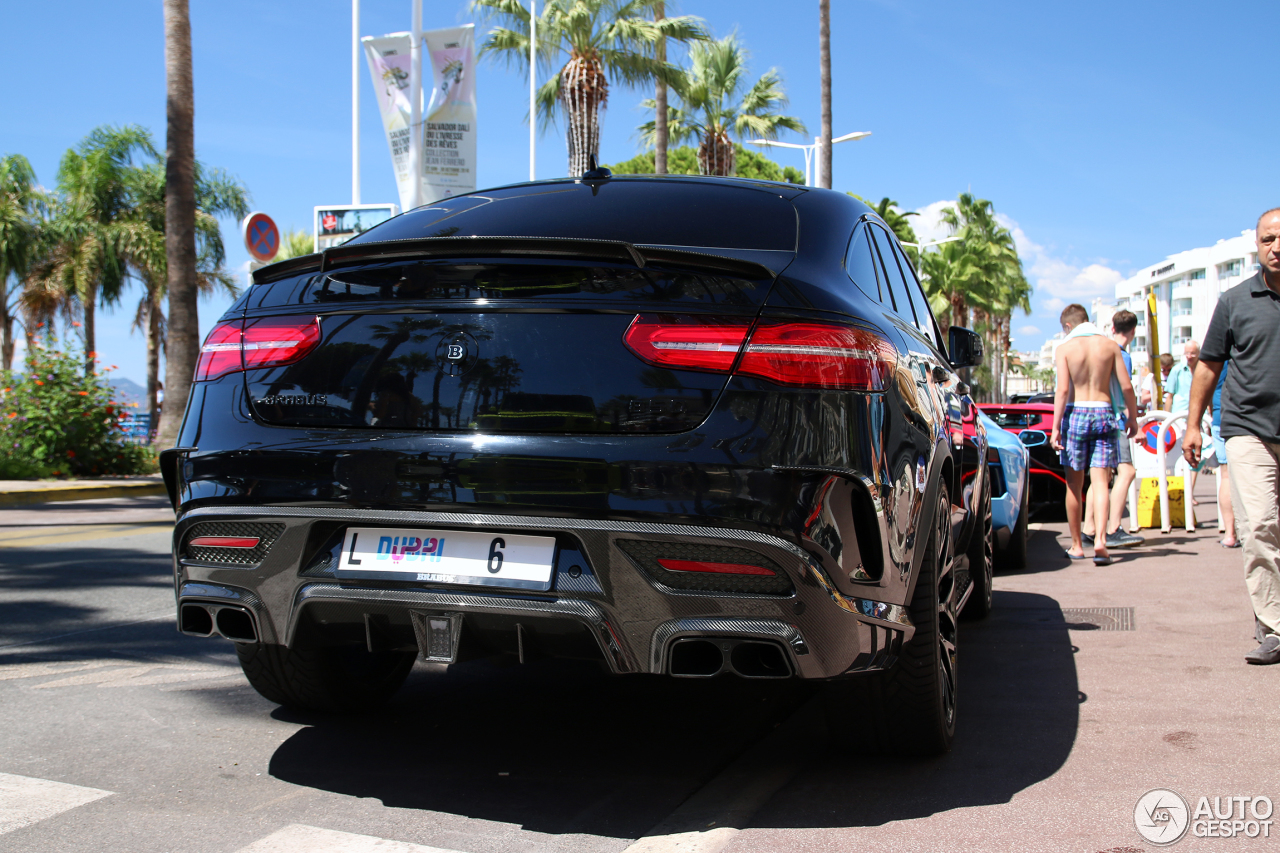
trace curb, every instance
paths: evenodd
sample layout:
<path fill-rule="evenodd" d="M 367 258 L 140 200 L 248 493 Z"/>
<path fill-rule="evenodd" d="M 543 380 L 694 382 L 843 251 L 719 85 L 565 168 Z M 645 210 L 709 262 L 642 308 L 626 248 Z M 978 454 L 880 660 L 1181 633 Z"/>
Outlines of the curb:
<path fill-rule="evenodd" d="M 61 487 L 41 488 L 0 492 L 0 507 L 7 506 L 28 505 L 67 501 L 128 497 L 155 496 L 166 495 L 164 483 L 151 481 L 148 482 L 87 484 Z"/>

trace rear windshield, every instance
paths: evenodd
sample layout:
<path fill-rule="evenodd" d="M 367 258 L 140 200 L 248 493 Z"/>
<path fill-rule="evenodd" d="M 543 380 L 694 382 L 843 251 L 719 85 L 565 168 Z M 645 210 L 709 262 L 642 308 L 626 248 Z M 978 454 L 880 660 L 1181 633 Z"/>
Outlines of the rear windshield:
<path fill-rule="evenodd" d="M 793 205 L 778 193 L 765 188 L 684 181 L 640 181 L 612 180 L 595 186 L 569 183 L 495 191 L 449 200 L 396 217 L 353 238 L 347 245 L 392 240 L 459 236 L 558 237 L 623 241 L 631 244 L 795 251 L 798 223 Z"/>
<path fill-rule="evenodd" d="M 984 411 L 1001 428 L 1028 427 L 1038 423 L 1041 418 L 1041 414 L 1037 412 L 1000 412 Z"/>
<path fill-rule="evenodd" d="M 749 307 L 759 305 L 767 296 L 770 282 L 702 273 L 690 273 L 648 265 L 643 269 L 617 265 L 568 265 L 558 261 L 477 262 L 468 263 L 452 260 L 379 263 L 325 274 L 306 274 L 252 287 L 246 307 L 251 309 L 290 305 L 310 305 L 365 302 L 411 302 L 460 299 L 530 299 L 558 301 L 602 300 L 632 303 L 666 303 Z"/>

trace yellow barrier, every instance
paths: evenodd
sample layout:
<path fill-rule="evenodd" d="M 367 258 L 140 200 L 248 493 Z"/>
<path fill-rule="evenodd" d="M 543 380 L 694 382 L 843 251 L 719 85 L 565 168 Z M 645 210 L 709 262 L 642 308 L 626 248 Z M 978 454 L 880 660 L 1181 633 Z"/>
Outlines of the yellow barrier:
<path fill-rule="evenodd" d="M 1159 482 L 1157 477 L 1142 478 L 1139 495 L 1137 517 L 1139 526 L 1143 528 L 1161 528 L 1161 522 Z M 1184 482 L 1182 477 L 1171 476 L 1167 477 L 1170 519 L 1167 526 L 1180 527 L 1185 524 L 1184 507 Z"/>

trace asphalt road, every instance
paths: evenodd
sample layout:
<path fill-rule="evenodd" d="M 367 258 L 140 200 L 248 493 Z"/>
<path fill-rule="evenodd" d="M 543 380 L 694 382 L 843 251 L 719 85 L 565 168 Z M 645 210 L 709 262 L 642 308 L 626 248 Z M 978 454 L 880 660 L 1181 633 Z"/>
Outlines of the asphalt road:
<path fill-rule="evenodd" d="M 1246 667 L 1241 656 L 1254 645 L 1237 552 L 1218 549 L 1213 531 L 1148 535 L 1148 544 L 1106 569 L 1065 560 L 1057 524 L 1034 532 L 1030 570 L 997 577 L 996 610 L 989 621 L 962 625 L 959 736 L 950 756 L 926 760 L 867 759 L 848 755 L 817 713 L 814 685 L 607 677 L 583 664 L 478 661 L 449 668 L 419 665 L 387 711 L 357 719 L 291 714 L 260 698 L 244 681 L 226 640 L 185 638 L 174 629 L 167 508 L 161 499 L 124 499 L 0 510 L 0 851 L 396 851 L 687 851 L 900 850 L 1137 851 L 1149 849 L 1134 827 L 1134 806 L 1145 791 L 1165 786 L 1187 798 L 1265 795 L 1280 802 L 1280 736 L 1273 721 L 1280 667 Z M 1178 849 L 1278 849 L 1280 841 L 1187 837 Z"/>

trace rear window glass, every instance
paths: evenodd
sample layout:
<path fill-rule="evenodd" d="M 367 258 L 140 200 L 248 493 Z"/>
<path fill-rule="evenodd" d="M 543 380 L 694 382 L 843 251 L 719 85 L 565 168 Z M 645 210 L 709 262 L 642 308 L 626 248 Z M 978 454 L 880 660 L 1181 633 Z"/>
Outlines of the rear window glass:
<path fill-rule="evenodd" d="M 640 181 L 614 180 L 597 185 L 563 184 L 500 191 L 457 199 L 405 213 L 375 227 L 352 239 L 348 244 L 433 237 L 484 236 L 562 237 L 622 241 L 634 244 L 795 251 L 798 223 L 793 205 L 778 194 L 762 189 L 689 181 Z"/>
<path fill-rule="evenodd" d="M 1039 422 L 1041 415 L 1037 413 L 1021 412 L 998 412 L 984 411 L 996 424 L 1003 428 L 1029 427 Z"/>
<path fill-rule="evenodd" d="M 462 299 L 528 299 L 566 301 L 595 300 L 697 304 L 752 307 L 766 299 L 771 282 L 666 269 L 651 265 L 642 269 L 626 266 L 600 265 L 568 265 L 555 261 L 481 262 L 463 263 L 453 260 L 386 263 L 286 279 L 252 288 L 247 308 L 372 302 L 409 302 Z"/>

